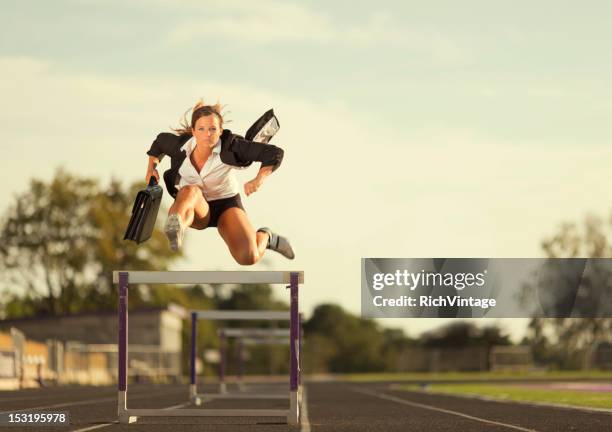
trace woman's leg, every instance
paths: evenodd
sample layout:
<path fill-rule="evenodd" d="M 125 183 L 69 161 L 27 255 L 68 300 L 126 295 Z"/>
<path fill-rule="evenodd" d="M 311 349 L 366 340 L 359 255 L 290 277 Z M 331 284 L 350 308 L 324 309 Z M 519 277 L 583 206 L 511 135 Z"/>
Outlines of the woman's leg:
<path fill-rule="evenodd" d="M 201 190 L 196 186 L 185 186 L 178 191 L 176 198 L 169 211 L 164 230 L 170 242 L 171 249 L 177 251 L 181 248 L 185 229 L 190 226 L 196 229 L 205 229 L 210 220 L 209 207 L 202 194 Z"/>
<path fill-rule="evenodd" d="M 256 232 L 250 222 L 245 212 L 241 208 L 235 207 L 231 207 L 224 211 L 219 218 L 217 226 L 220 234 L 228 246 L 231 254 L 238 263 L 242 265 L 250 265 L 254 264 L 262 258 L 268 244 L 268 234 L 264 232 Z"/>
<path fill-rule="evenodd" d="M 209 206 L 205 200 L 200 189 L 196 186 L 192 185 L 182 187 L 178 192 L 175 200 L 169 210 L 168 214 L 178 214 L 182 222 L 186 226 L 191 226 L 196 229 L 203 229 L 208 225 L 210 218 Z"/>

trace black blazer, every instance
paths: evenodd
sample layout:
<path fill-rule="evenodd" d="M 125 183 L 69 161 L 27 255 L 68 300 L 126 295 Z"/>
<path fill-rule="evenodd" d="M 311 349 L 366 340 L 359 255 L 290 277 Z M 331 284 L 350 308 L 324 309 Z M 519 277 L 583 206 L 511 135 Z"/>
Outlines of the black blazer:
<path fill-rule="evenodd" d="M 273 145 L 250 141 L 226 129 L 222 132 L 220 157 L 222 162 L 229 165 L 240 167 L 248 167 L 255 161 L 262 162 L 261 166 L 272 166 L 273 171 L 279 167 L 283 159 L 284 151 L 280 148 Z M 186 152 L 181 150 L 182 146 L 190 139 L 192 135 L 179 135 L 165 132 L 159 134 L 147 152 L 148 156 L 154 156 L 161 160 L 165 154 L 171 158 L 171 168 L 164 172 L 163 176 L 166 187 L 171 196 L 176 197 L 177 191 L 175 186 L 178 182 L 178 171 L 186 156 Z"/>

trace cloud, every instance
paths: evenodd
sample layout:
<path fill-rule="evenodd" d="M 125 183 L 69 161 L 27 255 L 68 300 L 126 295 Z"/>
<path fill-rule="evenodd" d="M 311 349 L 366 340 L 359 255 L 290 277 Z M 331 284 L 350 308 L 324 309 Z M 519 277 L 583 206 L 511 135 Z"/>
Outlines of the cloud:
<path fill-rule="evenodd" d="M 289 42 L 302 41 L 321 42 L 333 38 L 336 33 L 329 17 L 312 11 L 298 4 L 263 2 L 260 9 L 219 9 L 209 18 L 199 17 L 179 23 L 167 36 L 170 43 L 181 44 L 209 38 L 229 39 L 257 43 L 266 43 L 278 41 Z"/>
<path fill-rule="evenodd" d="M 302 4 L 268 0 L 258 3 L 256 8 L 249 2 L 214 3 L 205 8 L 193 11 L 194 18 L 179 21 L 166 35 L 166 42 L 170 45 L 182 45 L 204 40 L 229 40 L 247 44 L 286 44 L 303 43 L 317 45 L 336 45 L 361 48 L 372 47 L 396 47 L 427 54 L 439 60 L 456 61 L 466 58 L 467 53 L 450 38 L 436 30 L 398 24 L 391 13 L 382 9 L 361 18 L 360 22 L 352 23 L 335 19 L 321 9 L 313 10 Z"/>

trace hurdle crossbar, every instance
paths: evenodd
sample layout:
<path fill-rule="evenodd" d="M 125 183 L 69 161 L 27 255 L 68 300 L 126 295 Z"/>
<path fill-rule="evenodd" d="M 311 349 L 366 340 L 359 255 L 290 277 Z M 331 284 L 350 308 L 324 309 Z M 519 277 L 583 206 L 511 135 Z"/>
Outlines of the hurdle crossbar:
<path fill-rule="evenodd" d="M 287 284 L 291 283 L 291 274 L 298 274 L 298 284 L 304 284 L 304 271 L 293 272 L 271 271 L 113 271 L 113 283 L 119 283 L 119 273 L 128 273 L 129 277 L 130 283 L 163 284 L 200 284 L 204 283 L 211 284 Z"/>
<path fill-rule="evenodd" d="M 299 358 L 300 330 L 298 308 L 298 285 L 304 282 L 304 272 L 299 271 L 289 272 L 259 271 L 181 271 L 177 272 L 129 271 L 113 271 L 113 282 L 117 284 L 119 289 L 118 310 L 118 415 L 120 423 L 134 423 L 141 417 L 282 417 L 290 424 L 295 425 L 299 424 L 300 408 L 299 386 L 300 380 Z M 276 311 L 265 311 L 268 315 L 258 315 L 259 311 L 249 311 L 239 319 L 234 314 L 240 311 L 213 311 L 217 313 L 226 312 L 219 315 L 209 315 L 210 311 L 192 312 L 192 340 L 191 353 L 192 357 L 190 394 L 195 394 L 195 338 L 197 330 L 197 318 L 218 319 L 269 320 L 278 319 L 290 321 L 290 372 L 289 393 L 290 405 L 289 410 L 257 409 L 128 409 L 127 404 L 128 314 L 128 288 L 130 283 L 161 284 L 199 284 L 203 283 L 214 284 L 289 284 L 290 294 L 290 312 Z M 282 312 L 282 317 L 275 315 Z"/>
<path fill-rule="evenodd" d="M 232 311 L 210 310 L 204 311 L 195 311 L 191 313 L 195 313 L 198 319 L 219 320 L 267 321 L 290 320 L 290 311 L 262 311 L 258 310 L 252 311 Z"/>
<path fill-rule="evenodd" d="M 128 414 L 132 417 L 286 417 L 288 414 L 288 410 L 274 409 L 201 409 L 197 408 L 195 409 L 130 409 Z M 133 419 L 128 423 L 134 423 Z"/>
<path fill-rule="evenodd" d="M 250 346 L 271 345 L 271 344 L 278 345 L 289 345 L 289 340 L 285 338 L 265 337 L 257 338 L 251 337 L 246 338 L 242 338 L 241 343 L 245 346 Z"/>
<path fill-rule="evenodd" d="M 290 337 L 290 329 L 257 328 L 223 328 L 218 330 L 218 333 L 223 335 L 227 337 Z"/>

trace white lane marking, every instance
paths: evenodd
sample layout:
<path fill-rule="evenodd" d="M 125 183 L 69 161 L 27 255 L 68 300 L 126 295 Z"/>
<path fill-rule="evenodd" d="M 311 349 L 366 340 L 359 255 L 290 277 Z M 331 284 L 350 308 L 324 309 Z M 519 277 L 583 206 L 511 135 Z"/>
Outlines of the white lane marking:
<path fill-rule="evenodd" d="M 102 398 L 82 400 L 83 401 L 68 402 L 57 404 L 19 409 L 0 412 L 0 414 L 29 411 L 34 410 L 42 410 L 54 408 L 59 408 L 72 406 L 85 405 L 101 402 L 109 402 L 118 400 L 116 394 L 115 396 Z M 159 397 L 174 393 L 185 392 L 182 389 L 169 392 L 155 396 L 149 395 L 143 395 L 133 396 L 129 398 L 130 400 L 146 398 L 155 397 Z"/>
<path fill-rule="evenodd" d="M 106 423 L 92 426 L 72 431 L 73 432 L 84 432 L 102 428 L 113 425 L 118 424 L 118 422 L 113 422 L 109 423 Z M 164 410 L 167 410 L 180 408 L 190 404 L 189 403 L 188 401 L 187 403 L 183 403 L 163 408 L 160 409 Z"/>
<path fill-rule="evenodd" d="M 100 402 L 104 402 L 117 401 L 117 396 L 111 397 L 92 399 L 80 401 L 76 401 L 57 404 L 26 408 L 1 412 L 0 413 L 1 414 L 12 412 L 21 412 L 35 410 L 44 410 L 54 408 L 58 408 L 70 406 L 74 406 L 91 404 Z"/>
<path fill-rule="evenodd" d="M 118 424 L 118 422 L 114 422 L 110 423 L 106 423 L 92 426 L 76 430 L 72 431 L 73 432 L 82 432 L 89 431 L 106 427 L 111 425 Z"/>
<path fill-rule="evenodd" d="M 39 399 L 50 396 L 48 395 L 40 395 L 36 396 L 27 397 L 13 398 L 0 398 L 0 402 L 11 402 L 29 400 L 35 399 Z"/>
<path fill-rule="evenodd" d="M 184 402 L 186 403 L 183 403 L 175 405 L 168 407 L 162 408 L 162 410 L 166 410 L 182 408 L 183 407 L 189 405 L 189 402 Z"/>
<path fill-rule="evenodd" d="M 6 397 L 0 397 L 0 402 L 44 398 L 74 396 L 75 390 L 83 393 L 82 397 L 94 393 L 103 393 L 116 394 L 117 390 L 117 385 L 111 387 L 107 386 L 93 387 L 89 386 L 85 387 L 53 386 L 45 388 L 31 388 L 11 391 L 19 396 L 14 398 L 10 396 Z M 144 388 L 131 389 L 131 392 L 140 393 L 150 392 L 150 389 Z M 23 393 L 23 397 L 19 395 Z M 29 391 L 30 395 L 27 394 Z"/>
<path fill-rule="evenodd" d="M 302 393 L 301 422 L 301 432 L 311 432 L 311 431 L 308 414 L 306 389 L 305 385 L 302 389 Z"/>
<path fill-rule="evenodd" d="M 490 420 L 473 416 L 459 412 L 445 409 L 433 406 L 409 401 L 400 398 L 379 393 L 372 391 L 351 388 L 352 391 L 372 396 L 402 404 L 445 413 L 461 417 L 480 422 L 504 427 L 524 432 L 538 432 L 534 429 L 529 429 L 514 425 Z"/>
<path fill-rule="evenodd" d="M 545 402 L 525 401 L 521 401 L 509 399 L 505 399 L 500 397 L 486 396 L 474 394 L 447 393 L 439 391 L 426 390 L 426 394 L 433 394 L 445 396 L 449 396 L 481 400 L 489 402 L 507 403 L 526 405 L 534 407 L 547 407 L 565 409 L 575 410 L 592 413 L 595 412 L 597 413 L 612 414 L 612 409 L 581 406 Z"/>
<path fill-rule="evenodd" d="M 9 398 L 0 398 L 0 402 L 11 402 L 29 400 L 37 399 L 54 398 L 52 397 L 62 398 L 68 396 L 74 396 L 74 394 L 58 393 L 59 394 L 47 393 L 40 394 L 31 396 L 27 396 L 15 398 L 7 397 Z M 114 393 L 110 392 L 111 394 L 115 394 L 117 390 L 115 388 Z"/>

